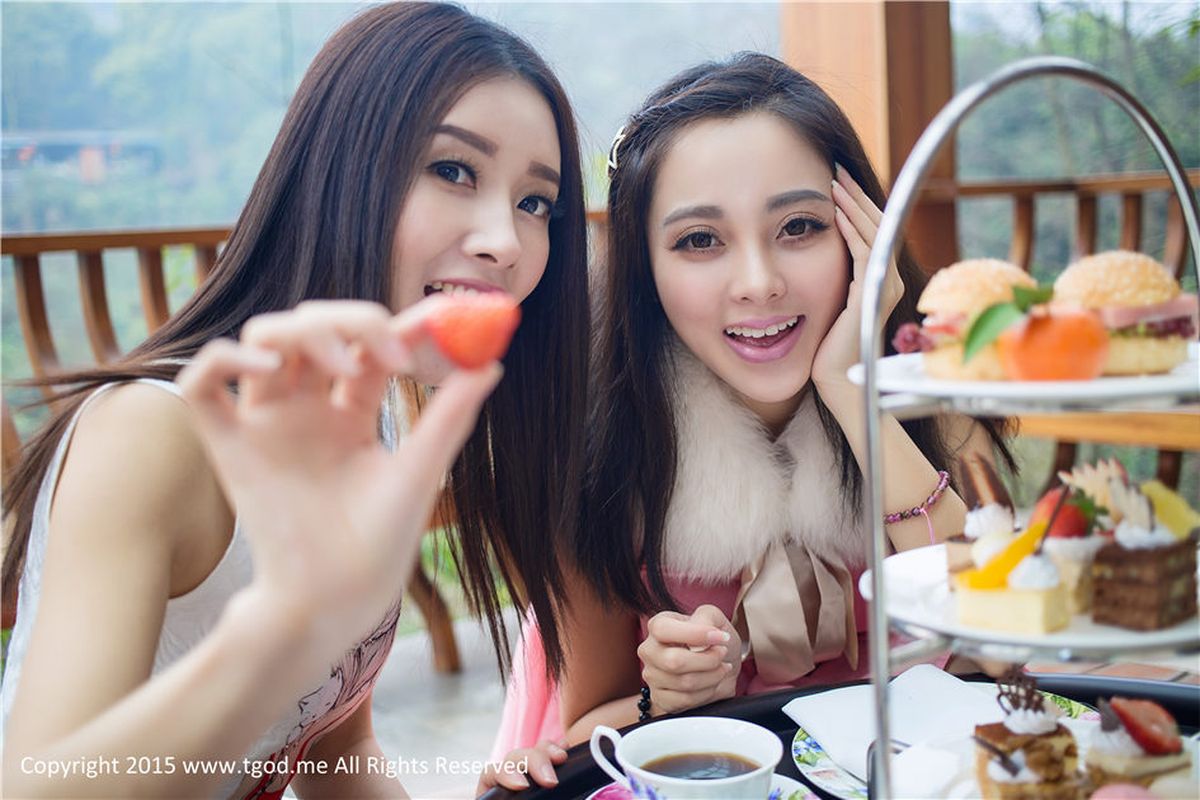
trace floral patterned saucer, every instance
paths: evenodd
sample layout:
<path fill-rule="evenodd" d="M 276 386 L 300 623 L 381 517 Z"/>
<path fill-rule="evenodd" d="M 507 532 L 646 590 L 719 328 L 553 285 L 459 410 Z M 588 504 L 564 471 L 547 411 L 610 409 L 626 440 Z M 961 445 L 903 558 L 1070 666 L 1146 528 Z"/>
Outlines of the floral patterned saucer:
<path fill-rule="evenodd" d="M 819 800 L 818 796 L 813 793 L 810 789 L 794 779 L 777 773 L 772 776 L 771 793 L 766 800 Z M 611 783 L 590 794 L 586 800 L 638 800 L 628 790 L 616 783 Z M 668 800 L 668 798 L 656 798 L 656 800 Z M 653 793 L 652 789 L 648 790 Z"/>

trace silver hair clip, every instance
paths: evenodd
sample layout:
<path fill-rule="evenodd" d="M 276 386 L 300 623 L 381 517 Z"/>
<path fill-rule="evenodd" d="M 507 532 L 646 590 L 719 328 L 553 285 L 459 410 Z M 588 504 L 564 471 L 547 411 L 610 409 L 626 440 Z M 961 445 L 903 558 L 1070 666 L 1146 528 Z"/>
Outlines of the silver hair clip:
<path fill-rule="evenodd" d="M 614 138 L 608 154 L 607 163 L 607 167 L 610 175 L 616 171 L 618 167 L 618 150 L 620 145 L 626 137 L 626 126 L 624 124 L 617 132 Z"/>

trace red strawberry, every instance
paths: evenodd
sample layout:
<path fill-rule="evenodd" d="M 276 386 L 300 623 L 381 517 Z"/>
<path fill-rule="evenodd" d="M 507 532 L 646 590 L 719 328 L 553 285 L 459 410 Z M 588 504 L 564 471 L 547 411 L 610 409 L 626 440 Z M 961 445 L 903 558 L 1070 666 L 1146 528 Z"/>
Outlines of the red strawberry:
<path fill-rule="evenodd" d="M 1159 705 L 1151 701 L 1113 697 L 1110 705 L 1132 738 L 1149 755 L 1165 755 L 1181 752 L 1182 745 L 1176 722 L 1168 712 Z"/>
<path fill-rule="evenodd" d="M 1068 497 L 1055 518 L 1053 526 L 1046 535 L 1050 537 L 1072 538 L 1086 536 L 1092 524 L 1093 518 L 1076 501 L 1076 497 Z M 1048 522 L 1062 493 L 1071 491 L 1070 487 L 1060 486 L 1048 491 L 1036 504 L 1029 521 L 1029 525 L 1039 522 Z"/>
<path fill-rule="evenodd" d="M 519 323 L 521 314 L 519 304 L 509 295 L 500 291 L 473 295 L 447 295 L 448 301 L 438 306 L 425 321 L 427 329 L 443 354 L 460 367 L 468 369 L 477 369 L 503 356 Z"/>

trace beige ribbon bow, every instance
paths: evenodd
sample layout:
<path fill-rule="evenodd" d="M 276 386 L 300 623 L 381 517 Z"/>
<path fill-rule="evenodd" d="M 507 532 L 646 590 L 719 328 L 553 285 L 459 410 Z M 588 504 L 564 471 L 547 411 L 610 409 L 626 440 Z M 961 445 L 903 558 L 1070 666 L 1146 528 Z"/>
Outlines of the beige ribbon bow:
<path fill-rule="evenodd" d="M 760 558 L 744 570 L 735 613 L 735 627 L 750 647 L 761 680 L 772 686 L 790 684 L 812 671 L 817 663 L 833 659 L 843 652 L 852 670 L 858 667 L 858 639 L 854 615 L 853 589 L 849 570 L 841 563 L 828 561 L 814 554 L 801 544 L 776 542 L 769 546 Z"/>

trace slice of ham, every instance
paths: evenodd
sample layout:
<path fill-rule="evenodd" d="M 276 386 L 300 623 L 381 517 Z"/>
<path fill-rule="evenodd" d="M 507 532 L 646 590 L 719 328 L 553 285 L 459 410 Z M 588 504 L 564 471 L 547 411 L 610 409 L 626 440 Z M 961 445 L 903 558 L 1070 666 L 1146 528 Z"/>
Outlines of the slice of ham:
<path fill-rule="evenodd" d="M 1147 323 L 1184 317 L 1191 319 L 1193 331 L 1197 328 L 1198 312 L 1200 312 L 1200 303 L 1196 294 L 1182 294 L 1171 300 L 1161 303 L 1143 306 L 1121 307 L 1113 306 L 1101 308 L 1096 310 L 1101 320 L 1107 328 L 1114 330 L 1126 328 L 1142 323 Z"/>

